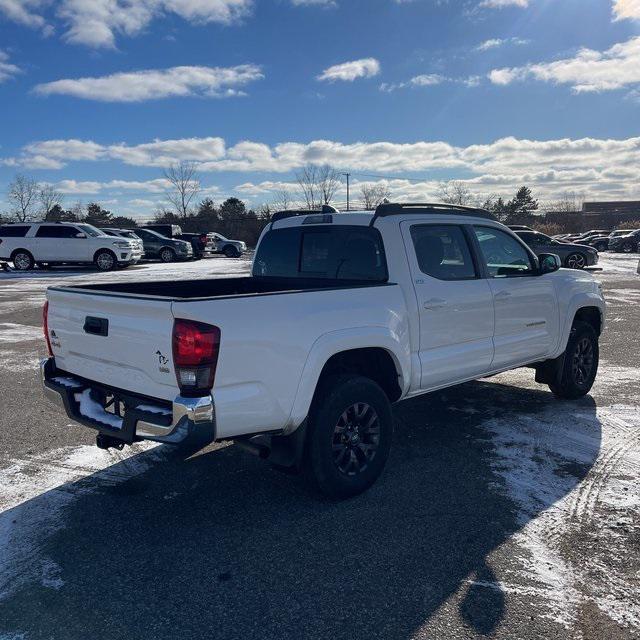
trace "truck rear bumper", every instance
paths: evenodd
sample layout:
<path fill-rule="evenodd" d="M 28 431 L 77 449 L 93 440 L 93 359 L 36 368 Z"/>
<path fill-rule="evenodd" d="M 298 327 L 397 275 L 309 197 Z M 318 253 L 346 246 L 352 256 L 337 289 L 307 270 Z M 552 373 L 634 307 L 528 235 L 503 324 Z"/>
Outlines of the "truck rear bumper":
<path fill-rule="evenodd" d="M 192 398 L 177 396 L 172 403 L 151 400 L 125 391 L 109 388 L 55 368 L 55 358 L 48 358 L 41 361 L 40 366 L 43 389 L 46 398 L 63 409 L 72 420 L 128 444 L 141 439 L 176 444 L 192 441 L 202 447 L 214 441 L 216 436 L 214 403 L 211 396 Z M 117 406 L 117 413 L 112 409 Z M 107 411 L 107 406 L 113 410 Z"/>

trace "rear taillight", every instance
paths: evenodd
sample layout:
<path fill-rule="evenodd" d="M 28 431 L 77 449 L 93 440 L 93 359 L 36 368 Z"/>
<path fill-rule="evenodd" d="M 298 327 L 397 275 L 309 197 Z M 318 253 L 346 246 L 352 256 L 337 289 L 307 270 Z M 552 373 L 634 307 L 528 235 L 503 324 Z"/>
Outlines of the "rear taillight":
<path fill-rule="evenodd" d="M 196 396 L 208 394 L 213 387 L 220 345 L 220 329 L 212 325 L 184 319 L 175 319 L 173 331 L 173 358 L 177 382 L 183 396 Z"/>
<path fill-rule="evenodd" d="M 42 312 L 43 327 L 43 331 L 47 346 L 49 356 L 52 358 L 53 354 L 50 341 L 48 323 L 48 316 L 49 302 L 45 301 Z"/>
<path fill-rule="evenodd" d="M 205 234 L 204 234 L 200 236 L 200 240 L 201 242 L 206 244 L 208 239 L 207 235 Z"/>

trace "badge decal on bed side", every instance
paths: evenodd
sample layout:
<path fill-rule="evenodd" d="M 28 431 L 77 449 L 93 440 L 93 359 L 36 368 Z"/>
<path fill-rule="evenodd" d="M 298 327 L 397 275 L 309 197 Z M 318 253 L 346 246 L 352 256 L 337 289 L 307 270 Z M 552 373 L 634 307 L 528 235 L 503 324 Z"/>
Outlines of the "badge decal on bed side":
<path fill-rule="evenodd" d="M 169 362 L 168 358 L 162 354 L 160 350 L 155 352 L 158 357 L 159 371 L 165 373 L 170 373 L 170 369 L 166 366 Z"/>

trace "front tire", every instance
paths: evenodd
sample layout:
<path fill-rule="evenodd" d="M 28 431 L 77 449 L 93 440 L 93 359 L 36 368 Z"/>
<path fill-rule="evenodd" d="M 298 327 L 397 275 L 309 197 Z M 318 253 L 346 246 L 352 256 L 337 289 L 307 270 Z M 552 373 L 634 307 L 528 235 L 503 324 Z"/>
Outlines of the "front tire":
<path fill-rule="evenodd" d="M 383 390 L 373 381 L 364 377 L 352 375 L 336 375 L 325 379 L 316 393 L 308 418 L 308 430 L 304 461 L 305 472 L 311 484 L 324 495 L 333 499 L 345 499 L 362 493 L 376 481 L 382 472 L 390 452 L 393 429 L 393 421 L 390 403 Z"/>
<path fill-rule="evenodd" d="M 18 250 L 13 253 L 12 258 L 13 263 L 16 270 L 23 271 L 28 271 L 33 269 L 35 262 L 33 257 L 29 251 L 23 250 Z"/>
<path fill-rule="evenodd" d="M 626 242 L 622 247 L 622 252 L 627 253 L 632 253 L 634 249 L 633 244 L 629 242 Z"/>
<path fill-rule="evenodd" d="M 228 258 L 235 258 L 239 257 L 240 254 L 237 248 L 232 246 L 226 246 L 223 251 L 224 255 Z"/>
<path fill-rule="evenodd" d="M 549 387 L 555 396 L 566 399 L 575 399 L 586 395 L 592 387 L 597 373 L 599 358 L 599 350 L 598 337 L 593 327 L 586 322 L 578 321 L 573 324 L 562 364 L 562 369 L 556 377 L 557 382 L 550 383 Z"/>
<path fill-rule="evenodd" d="M 176 262 L 176 254 L 174 250 L 169 248 L 163 248 L 160 253 L 160 260 L 164 263 Z"/>
<path fill-rule="evenodd" d="M 567 257 L 566 262 L 566 267 L 573 269 L 583 269 L 586 265 L 586 260 L 584 255 L 580 253 L 572 253 Z"/>
<path fill-rule="evenodd" d="M 114 270 L 117 266 L 117 260 L 115 255 L 111 251 L 107 250 L 102 250 L 95 255 L 94 262 L 96 266 L 99 270 L 104 272 Z"/>

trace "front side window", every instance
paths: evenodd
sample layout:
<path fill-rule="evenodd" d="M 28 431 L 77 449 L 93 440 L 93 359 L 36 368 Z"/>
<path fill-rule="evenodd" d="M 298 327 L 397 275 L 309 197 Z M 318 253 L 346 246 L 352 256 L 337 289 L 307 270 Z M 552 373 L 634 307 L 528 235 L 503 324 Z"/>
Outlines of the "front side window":
<path fill-rule="evenodd" d="M 36 233 L 36 238 L 76 238 L 80 230 L 75 227 L 64 225 L 44 225 L 39 227 Z"/>
<path fill-rule="evenodd" d="M 463 280 L 476 278 L 477 275 L 469 247 L 461 227 L 454 225 L 416 225 L 411 227 L 411 235 L 419 267 L 423 273 L 442 280 Z"/>
<path fill-rule="evenodd" d="M 534 274 L 534 267 L 530 255 L 524 247 L 511 235 L 500 230 L 489 227 L 476 226 L 474 229 L 489 276 L 494 278 L 530 275 Z"/>

